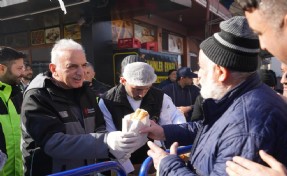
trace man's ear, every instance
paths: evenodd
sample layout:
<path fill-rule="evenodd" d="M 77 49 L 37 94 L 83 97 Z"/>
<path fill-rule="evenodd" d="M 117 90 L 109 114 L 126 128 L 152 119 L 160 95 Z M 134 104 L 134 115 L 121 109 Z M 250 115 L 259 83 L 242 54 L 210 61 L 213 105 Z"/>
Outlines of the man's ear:
<path fill-rule="evenodd" d="M 124 77 L 120 77 L 120 83 L 124 85 L 125 87 L 126 79 Z"/>
<path fill-rule="evenodd" d="M 4 75 L 7 69 L 7 66 L 6 66 L 2 64 L 0 64 L 0 76 Z"/>
<path fill-rule="evenodd" d="M 217 65 L 216 66 L 215 71 L 218 76 L 218 81 L 223 82 L 227 79 L 229 73 L 228 69 L 225 68 L 221 66 Z"/>
<path fill-rule="evenodd" d="M 58 76 L 56 70 L 56 65 L 52 63 L 49 64 L 49 69 L 53 76 L 53 77 Z"/>

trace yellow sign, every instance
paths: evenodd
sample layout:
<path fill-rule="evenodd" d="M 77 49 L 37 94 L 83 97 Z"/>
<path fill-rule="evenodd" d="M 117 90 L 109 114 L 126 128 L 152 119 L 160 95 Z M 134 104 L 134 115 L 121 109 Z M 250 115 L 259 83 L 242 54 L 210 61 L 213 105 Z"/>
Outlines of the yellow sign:
<path fill-rule="evenodd" d="M 148 65 L 149 64 L 154 68 L 155 72 L 167 72 L 172 69 L 176 69 L 176 64 L 173 62 L 158 61 L 152 60 L 147 60 Z"/>

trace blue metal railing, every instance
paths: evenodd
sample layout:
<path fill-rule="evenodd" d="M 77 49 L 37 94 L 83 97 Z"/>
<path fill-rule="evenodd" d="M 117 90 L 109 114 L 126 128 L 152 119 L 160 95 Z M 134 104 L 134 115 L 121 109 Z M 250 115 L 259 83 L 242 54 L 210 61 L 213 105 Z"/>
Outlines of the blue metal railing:
<path fill-rule="evenodd" d="M 148 176 L 148 172 L 150 168 L 153 163 L 153 161 L 151 157 L 147 157 L 141 166 L 139 174 L 139 176 Z M 192 147 L 192 145 L 187 146 L 181 147 L 177 149 L 177 153 L 178 155 L 190 152 Z M 170 152 L 169 148 L 168 150 L 165 151 Z"/>
<path fill-rule="evenodd" d="M 116 171 L 118 176 L 126 176 L 126 174 L 123 167 L 117 162 L 115 161 L 105 161 L 107 162 L 103 162 L 90 165 L 81 167 L 66 171 L 53 174 L 49 175 L 50 176 L 79 176 L 87 174 L 94 172 L 100 173 L 101 172 L 112 170 Z M 150 168 L 153 163 L 152 159 L 153 158 L 150 157 L 146 158 L 142 165 L 140 169 L 139 176 L 147 176 Z M 192 145 L 188 145 L 190 146 L 186 146 L 178 148 L 177 153 L 178 155 L 190 152 Z M 170 150 L 165 150 L 168 152 L 170 152 Z"/>
<path fill-rule="evenodd" d="M 49 175 L 50 176 L 79 176 L 87 174 L 94 172 L 102 172 L 110 170 L 112 170 L 116 171 L 118 176 L 126 176 L 126 174 L 123 168 L 118 162 L 114 161 L 105 161 L 107 162 L 103 162 L 90 165 L 81 167 L 74 169 L 62 172 Z"/>

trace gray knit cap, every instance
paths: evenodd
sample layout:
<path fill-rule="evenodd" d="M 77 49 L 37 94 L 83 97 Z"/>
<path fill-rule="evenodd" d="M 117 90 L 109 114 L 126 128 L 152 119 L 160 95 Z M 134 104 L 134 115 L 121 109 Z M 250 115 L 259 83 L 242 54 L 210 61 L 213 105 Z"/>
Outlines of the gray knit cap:
<path fill-rule="evenodd" d="M 245 17 L 241 16 L 236 16 L 220 23 L 220 27 L 221 31 L 217 33 L 205 40 L 200 44 L 200 47 L 210 60 L 219 65 L 235 71 L 247 72 L 251 72 L 256 70 L 258 65 L 258 54 L 260 50 L 259 47 L 259 41 L 257 36 L 253 32 L 250 28 L 247 21 Z"/>

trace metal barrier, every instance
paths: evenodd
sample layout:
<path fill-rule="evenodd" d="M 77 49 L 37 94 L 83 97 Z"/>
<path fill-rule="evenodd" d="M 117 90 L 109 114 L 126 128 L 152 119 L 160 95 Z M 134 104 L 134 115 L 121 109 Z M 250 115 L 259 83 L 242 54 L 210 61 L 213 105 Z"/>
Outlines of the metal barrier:
<path fill-rule="evenodd" d="M 74 169 L 62 172 L 49 175 L 50 176 L 79 176 L 87 174 L 94 172 L 102 172 L 110 170 L 112 170 L 116 171 L 118 176 L 126 176 L 126 174 L 123 168 L 118 162 L 114 161 L 108 161 L 104 162 L 93 164 L 86 166 L 81 167 Z"/>
<path fill-rule="evenodd" d="M 139 174 L 139 176 L 148 176 L 148 172 L 150 168 L 153 163 L 153 161 L 151 157 L 147 157 L 141 166 Z M 188 145 L 190 146 L 179 147 L 177 150 L 177 153 L 178 155 L 190 152 L 192 147 L 192 145 Z M 170 152 L 169 148 L 168 150 L 165 151 Z"/>

